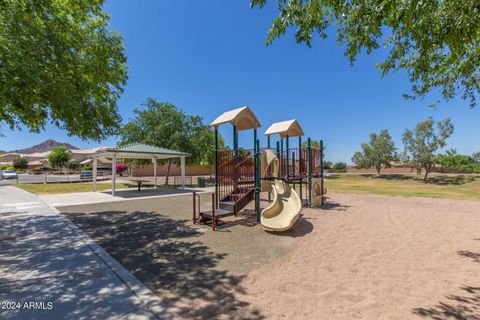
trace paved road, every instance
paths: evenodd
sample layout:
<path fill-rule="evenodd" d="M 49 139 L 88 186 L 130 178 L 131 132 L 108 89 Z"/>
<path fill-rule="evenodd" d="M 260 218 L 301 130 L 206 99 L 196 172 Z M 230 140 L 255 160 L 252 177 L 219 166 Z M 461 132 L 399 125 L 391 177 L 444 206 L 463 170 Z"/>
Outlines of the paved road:
<path fill-rule="evenodd" d="M 69 220 L 50 208 L 36 196 L 12 186 L 0 186 L 0 319 L 160 319 L 163 311 L 157 297 L 81 231 Z"/>

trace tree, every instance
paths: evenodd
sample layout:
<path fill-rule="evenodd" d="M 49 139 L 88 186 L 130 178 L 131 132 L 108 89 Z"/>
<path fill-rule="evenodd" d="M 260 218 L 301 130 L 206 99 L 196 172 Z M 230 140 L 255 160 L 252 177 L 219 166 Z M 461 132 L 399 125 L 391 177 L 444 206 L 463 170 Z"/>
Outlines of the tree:
<path fill-rule="evenodd" d="M 374 168 L 379 176 L 382 168 L 387 168 L 391 167 L 391 162 L 397 159 L 396 148 L 394 142 L 387 129 L 383 129 L 379 134 L 373 133 L 370 134 L 370 143 L 361 143 L 362 152 L 356 152 L 352 158 L 352 162 L 356 165 L 357 168 Z"/>
<path fill-rule="evenodd" d="M 323 164 L 323 169 L 331 169 L 333 167 L 333 163 L 330 161 L 324 161 Z"/>
<path fill-rule="evenodd" d="M 447 169 L 454 171 L 466 173 L 480 173 L 480 163 L 476 162 L 475 159 L 469 156 L 465 155 L 458 154 L 455 149 L 450 149 L 445 152 L 445 154 L 440 154 L 436 156 L 436 163 Z"/>
<path fill-rule="evenodd" d="M 446 139 L 452 135 L 454 131 L 454 127 L 449 118 L 436 123 L 436 131 L 433 124 L 435 124 L 432 118 L 430 118 L 425 121 L 418 123 L 413 131 L 408 129 L 405 130 L 402 138 L 404 146 L 403 156 L 406 164 L 417 170 L 417 173 L 421 173 L 422 169 L 425 172 L 424 181 L 426 181 L 428 175 L 435 163 L 435 154 L 439 148 L 446 146 Z"/>
<path fill-rule="evenodd" d="M 62 147 L 55 147 L 48 156 L 48 162 L 50 166 L 54 169 L 58 169 L 66 167 L 72 158 L 71 154 L 66 148 Z"/>
<path fill-rule="evenodd" d="M 27 169 L 28 167 L 28 162 L 26 158 L 22 157 L 18 157 L 13 160 L 12 164 L 15 169 Z"/>
<path fill-rule="evenodd" d="M 149 97 L 146 102 L 142 105 L 143 109 L 134 109 L 135 117 L 118 131 L 120 140 L 119 145 L 124 145 L 132 143 L 143 143 L 169 149 L 187 152 L 191 155 L 186 158 L 186 164 L 190 165 L 194 164 L 206 166 L 213 164 L 214 154 L 213 148 L 214 134 L 211 128 L 203 124 L 200 116 L 187 115 L 181 110 L 172 104 L 167 102 L 159 102 Z M 178 165 L 178 160 L 169 160 L 165 183 L 168 184 L 171 164 L 175 161 Z M 221 148 L 224 144 L 223 139 L 219 136 L 219 144 Z M 135 161 L 136 164 L 146 164 L 143 162 Z"/>
<path fill-rule="evenodd" d="M 317 0 L 277 0 L 280 13 L 273 21 L 272 26 L 268 33 L 267 46 L 286 33 L 289 28 L 294 27 L 296 41 L 311 46 L 314 32 L 324 39 L 328 37 L 327 30 L 336 30 L 338 44 L 345 47 L 345 54 L 352 64 L 363 50 L 368 54 L 381 47 L 387 48 L 389 52 L 387 58 L 377 66 L 383 76 L 403 69 L 408 73 L 412 86 L 412 94 L 404 96 L 412 98 L 423 97 L 430 92 L 439 89 L 444 99 L 449 100 L 458 95 L 470 101 L 471 107 L 476 106 L 480 87 L 480 44 L 477 37 L 480 32 L 480 15 L 478 11 L 478 2 L 473 0 L 392 1 L 356 0 L 339 1 Z M 251 0 L 252 7 L 263 7 L 269 0 Z"/>
<path fill-rule="evenodd" d="M 334 165 L 334 169 L 339 170 L 343 170 L 347 168 L 347 163 L 343 162 L 336 162 Z"/>
<path fill-rule="evenodd" d="M 0 5 L 0 121 L 12 128 L 21 129 L 22 125 L 35 132 L 42 130 L 48 122 L 68 131 L 72 135 L 99 140 L 115 132 L 121 120 L 116 103 L 119 98 L 127 79 L 125 55 L 121 35 L 109 30 L 109 16 L 101 10 L 105 0 L 91 0 L 85 1 L 61 0 L 1 0 Z"/>
<path fill-rule="evenodd" d="M 319 149 L 320 147 L 320 142 L 317 140 L 311 140 L 311 143 L 310 144 L 312 148 L 316 148 Z M 302 147 L 307 147 L 308 145 L 308 141 L 306 140 L 302 142 Z M 325 151 L 325 146 L 324 149 Z"/>
<path fill-rule="evenodd" d="M 472 154 L 472 159 L 476 162 L 480 164 L 480 152 L 476 152 Z"/>

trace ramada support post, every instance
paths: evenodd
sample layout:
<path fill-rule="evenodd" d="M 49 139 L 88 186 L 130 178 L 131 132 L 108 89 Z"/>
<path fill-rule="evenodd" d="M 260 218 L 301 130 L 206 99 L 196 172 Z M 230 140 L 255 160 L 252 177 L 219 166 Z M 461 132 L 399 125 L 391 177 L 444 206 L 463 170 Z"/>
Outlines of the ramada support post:
<path fill-rule="evenodd" d="M 96 188 L 97 174 L 97 157 L 93 156 L 92 174 L 92 180 L 93 188 L 93 192 L 96 192 Z"/>
<path fill-rule="evenodd" d="M 180 158 L 181 166 L 181 176 L 182 190 L 185 190 L 185 156 L 181 156 Z"/>
<path fill-rule="evenodd" d="M 116 182 L 116 153 L 114 153 L 112 159 L 112 196 L 115 196 Z"/>
<path fill-rule="evenodd" d="M 157 160 L 155 156 L 152 160 L 153 165 L 154 169 L 154 189 L 158 188 L 157 187 Z"/>

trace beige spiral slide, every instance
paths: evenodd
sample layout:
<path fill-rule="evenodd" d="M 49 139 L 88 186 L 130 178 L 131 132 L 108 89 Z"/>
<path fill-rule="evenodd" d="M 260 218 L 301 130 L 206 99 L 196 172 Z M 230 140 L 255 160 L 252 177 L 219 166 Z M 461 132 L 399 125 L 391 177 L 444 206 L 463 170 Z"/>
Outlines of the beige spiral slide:
<path fill-rule="evenodd" d="M 299 217 L 302 207 L 299 197 L 295 190 L 287 183 L 281 180 L 276 180 L 273 182 L 265 181 L 273 195 L 273 200 L 271 204 L 261 212 L 261 224 L 266 228 L 276 232 L 285 231 L 291 229 Z M 273 165 L 274 176 L 276 176 L 278 171 L 278 160 L 274 153 L 268 150 L 261 155 L 261 173 L 263 178 L 264 173 L 268 170 L 269 166 Z M 262 184 L 262 189 L 264 189 L 264 184 Z"/>

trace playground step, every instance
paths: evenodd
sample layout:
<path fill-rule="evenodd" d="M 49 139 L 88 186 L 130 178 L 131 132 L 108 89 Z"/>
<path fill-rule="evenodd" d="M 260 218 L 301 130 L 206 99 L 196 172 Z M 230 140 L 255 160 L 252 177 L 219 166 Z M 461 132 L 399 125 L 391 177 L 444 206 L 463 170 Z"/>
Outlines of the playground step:
<path fill-rule="evenodd" d="M 235 207 L 235 202 L 233 201 L 222 201 L 219 203 L 220 209 L 228 210 L 233 212 Z"/>
<path fill-rule="evenodd" d="M 224 217 L 233 215 L 234 213 L 234 212 L 229 210 L 225 210 L 220 208 L 220 209 L 215 210 L 215 217 L 216 219 Z M 212 212 L 211 210 L 209 211 L 200 212 L 200 216 L 203 221 L 210 220 L 212 219 Z"/>

